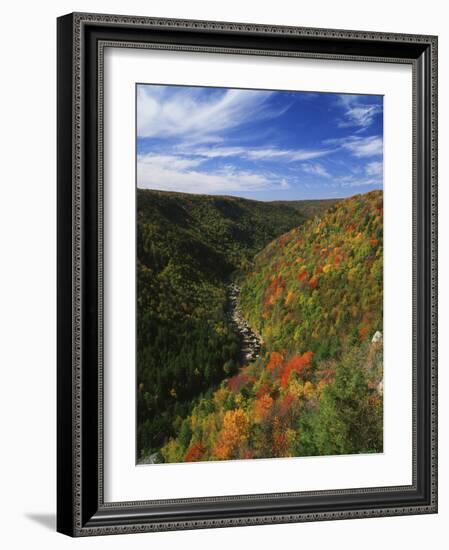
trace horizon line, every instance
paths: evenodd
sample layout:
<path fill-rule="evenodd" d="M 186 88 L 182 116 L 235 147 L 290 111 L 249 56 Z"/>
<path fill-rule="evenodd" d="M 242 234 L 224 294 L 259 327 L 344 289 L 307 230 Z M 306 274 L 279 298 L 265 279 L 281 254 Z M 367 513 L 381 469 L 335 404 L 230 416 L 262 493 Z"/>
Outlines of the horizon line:
<path fill-rule="evenodd" d="M 202 197 L 210 197 L 234 199 L 238 199 L 255 202 L 272 203 L 280 202 L 315 201 L 345 200 L 359 195 L 363 195 L 374 192 L 381 191 L 383 194 L 383 188 L 373 189 L 364 193 L 356 193 L 351 195 L 334 197 L 326 197 L 287 199 L 272 199 L 268 200 L 250 198 L 238 195 L 216 194 L 199 193 L 182 191 L 178 191 L 158 189 L 153 189 L 136 186 L 136 190 L 157 193 L 162 193 L 174 195 L 184 195 Z"/>

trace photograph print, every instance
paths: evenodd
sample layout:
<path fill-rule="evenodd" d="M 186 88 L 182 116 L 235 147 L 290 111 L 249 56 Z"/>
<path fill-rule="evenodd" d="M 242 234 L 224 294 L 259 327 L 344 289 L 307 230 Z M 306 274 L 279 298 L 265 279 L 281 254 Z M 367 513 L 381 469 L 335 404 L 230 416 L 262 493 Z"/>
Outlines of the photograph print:
<path fill-rule="evenodd" d="M 136 320 L 137 464 L 149 464 L 383 453 L 383 96 L 144 84 L 136 85 Z"/>

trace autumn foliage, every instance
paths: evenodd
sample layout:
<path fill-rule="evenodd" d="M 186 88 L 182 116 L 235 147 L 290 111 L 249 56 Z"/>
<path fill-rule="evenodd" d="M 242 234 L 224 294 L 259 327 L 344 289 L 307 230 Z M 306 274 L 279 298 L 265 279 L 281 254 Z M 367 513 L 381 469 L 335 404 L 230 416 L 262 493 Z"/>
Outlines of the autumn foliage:
<path fill-rule="evenodd" d="M 178 423 L 177 434 L 164 445 L 160 453 L 165 462 L 236 459 L 382 452 L 383 399 L 379 384 L 383 376 L 382 346 L 371 341 L 374 333 L 382 330 L 383 302 L 383 255 L 382 192 L 372 192 L 344 200 L 329 209 L 325 215 L 316 217 L 273 241 L 257 255 L 251 268 L 241 279 L 241 305 L 245 318 L 263 336 L 264 344 L 259 358 L 250 364 L 242 365 L 238 373 L 223 381 L 218 388 L 199 398 L 188 416 Z"/>
<path fill-rule="evenodd" d="M 266 369 L 270 372 L 276 371 L 278 369 L 282 366 L 283 362 L 283 357 L 280 353 L 276 352 L 272 352 L 270 355 L 270 358 L 266 366 Z"/>
<path fill-rule="evenodd" d="M 222 428 L 218 436 L 217 442 L 213 450 L 215 457 L 219 459 L 226 459 L 231 458 L 233 454 L 238 450 L 240 445 L 245 442 L 248 428 L 248 421 L 243 410 L 239 409 L 227 411 L 224 416 Z"/>
<path fill-rule="evenodd" d="M 310 371 L 312 358 L 313 358 L 313 352 L 308 351 L 301 355 L 295 355 L 288 361 L 283 369 L 280 380 L 281 386 L 285 389 L 288 385 L 289 380 L 292 373 L 294 372 L 298 374 L 303 378 L 306 372 Z"/>
<path fill-rule="evenodd" d="M 195 462 L 201 460 L 202 457 L 204 452 L 204 447 L 201 442 L 196 442 L 189 448 L 184 458 L 185 463 L 186 462 Z"/>
<path fill-rule="evenodd" d="M 379 190 L 349 198 L 330 208 L 324 216 L 315 218 L 288 233 L 288 239 L 275 240 L 256 256 L 252 271 L 242 280 L 241 299 L 245 317 L 264 337 L 268 350 L 282 351 L 286 350 L 299 352 L 314 351 L 317 362 L 337 357 L 345 348 L 360 344 L 382 327 L 383 287 L 383 253 L 382 194 Z"/>
<path fill-rule="evenodd" d="M 254 422 L 258 423 L 262 422 L 267 416 L 271 410 L 273 405 L 273 398 L 265 392 L 264 394 L 259 397 L 255 400 L 254 407 Z"/>

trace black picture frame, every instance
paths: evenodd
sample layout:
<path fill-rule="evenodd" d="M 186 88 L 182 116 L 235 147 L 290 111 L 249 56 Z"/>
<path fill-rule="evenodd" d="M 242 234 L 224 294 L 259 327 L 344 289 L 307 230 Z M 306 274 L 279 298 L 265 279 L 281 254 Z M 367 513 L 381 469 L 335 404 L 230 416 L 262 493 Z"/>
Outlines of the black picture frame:
<path fill-rule="evenodd" d="M 58 17 L 57 95 L 58 189 L 58 261 L 58 336 L 58 400 L 57 531 L 72 536 L 80 536 L 322 520 L 429 513 L 437 513 L 437 37 L 430 36 L 276 26 L 77 13 Z M 413 233 L 413 364 L 413 482 L 410 486 L 289 493 L 154 501 L 131 502 L 105 503 L 103 497 L 102 463 L 103 458 L 102 297 L 102 153 L 101 146 L 102 50 L 105 43 L 126 46 L 138 43 L 142 48 L 151 44 L 169 49 L 217 51 L 258 55 L 292 55 L 312 58 L 405 63 L 413 67 Z"/>

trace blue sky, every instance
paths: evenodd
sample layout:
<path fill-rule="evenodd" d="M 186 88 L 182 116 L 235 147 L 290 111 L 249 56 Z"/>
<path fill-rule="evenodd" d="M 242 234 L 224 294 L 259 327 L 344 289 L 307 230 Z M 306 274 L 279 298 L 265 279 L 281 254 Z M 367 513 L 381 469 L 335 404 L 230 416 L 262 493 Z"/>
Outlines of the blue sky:
<path fill-rule="evenodd" d="M 206 194 L 233 195 L 260 200 L 289 200 L 313 198 L 343 197 L 383 188 L 383 96 L 256 90 L 139 84 L 137 88 L 137 186 L 143 188 Z"/>

